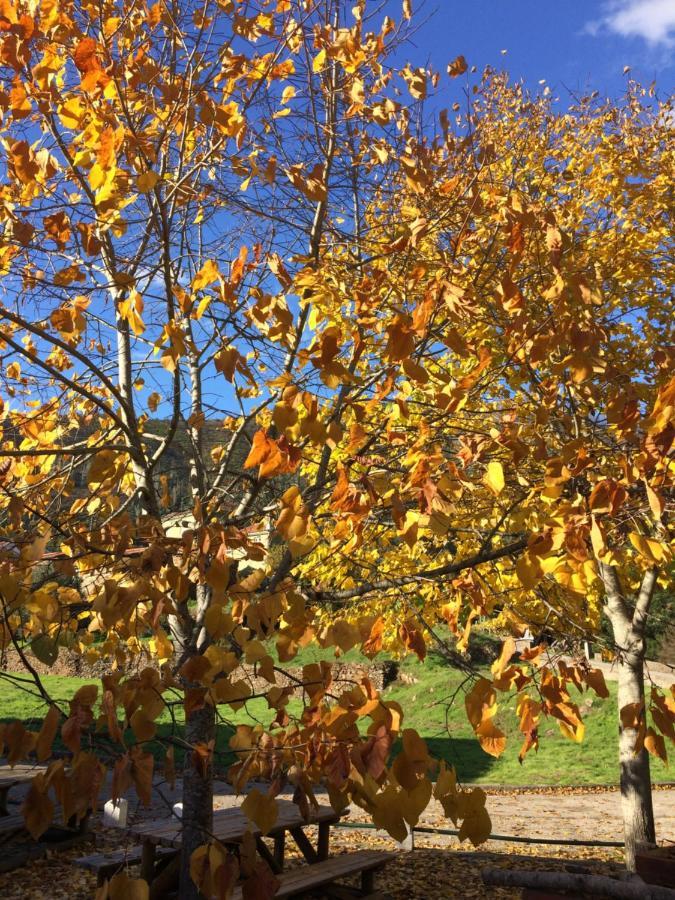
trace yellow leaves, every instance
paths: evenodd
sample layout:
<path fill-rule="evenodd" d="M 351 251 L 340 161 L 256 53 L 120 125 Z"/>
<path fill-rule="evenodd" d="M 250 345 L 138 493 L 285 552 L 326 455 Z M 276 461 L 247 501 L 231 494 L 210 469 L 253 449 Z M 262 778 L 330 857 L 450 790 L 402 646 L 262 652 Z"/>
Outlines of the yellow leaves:
<path fill-rule="evenodd" d="M 323 69 L 325 65 L 326 59 L 326 51 L 327 50 L 323 49 L 318 52 L 312 63 L 312 70 L 314 74 L 320 73 Z"/>
<path fill-rule="evenodd" d="M 671 697 L 666 697 L 657 687 L 652 687 L 651 694 L 651 703 L 649 709 L 651 716 L 653 722 L 662 734 L 675 744 L 675 687 L 671 685 Z"/>
<path fill-rule="evenodd" d="M 454 768 L 448 768 L 443 761 L 436 783 L 433 796 L 442 804 L 445 813 L 453 822 L 455 826 L 462 821 L 458 836 L 461 841 L 469 839 L 474 846 L 484 843 L 491 834 L 491 821 L 486 808 L 486 793 L 479 788 L 468 791 L 458 788 Z"/>
<path fill-rule="evenodd" d="M 161 336 L 155 344 L 155 352 L 161 352 L 160 359 L 163 367 L 172 374 L 176 371 L 180 358 L 187 353 L 187 347 L 185 341 L 185 334 L 181 325 L 174 320 L 172 320 L 165 325 Z"/>
<path fill-rule="evenodd" d="M 120 465 L 122 462 L 120 455 L 111 450 L 102 450 L 95 454 L 92 460 L 87 477 L 87 482 L 91 489 L 95 489 L 99 486 L 103 485 L 107 482 L 114 482 L 120 475 Z"/>
<path fill-rule="evenodd" d="M 517 561 L 515 568 L 517 576 L 522 586 L 528 590 L 532 590 L 542 579 L 544 574 L 540 560 L 528 551 L 521 555 Z"/>
<path fill-rule="evenodd" d="M 427 72 L 422 68 L 412 69 L 408 66 L 401 72 L 406 82 L 411 95 L 414 99 L 423 100 L 427 94 Z"/>
<path fill-rule="evenodd" d="M 96 157 L 96 161 L 89 172 L 89 179 L 92 189 L 97 191 L 112 184 L 116 174 L 116 162 L 118 138 L 115 131 L 110 125 L 100 132 Z"/>
<path fill-rule="evenodd" d="M 148 643 L 152 654 L 161 662 L 165 662 L 173 658 L 174 651 L 174 646 L 163 629 L 158 627 L 154 635 L 150 639 Z"/>
<path fill-rule="evenodd" d="M 217 281 L 224 281 L 215 260 L 207 260 L 199 271 L 197 272 L 192 281 L 192 288 L 193 292 L 204 289 Z"/>
<path fill-rule="evenodd" d="M 138 336 L 142 335 L 145 329 L 145 325 L 141 316 L 144 308 L 144 302 L 140 293 L 133 289 L 129 294 L 128 298 L 118 302 L 118 313 L 121 320 L 127 322 L 135 335 Z"/>
<path fill-rule="evenodd" d="M 281 511 L 275 525 L 278 532 L 288 541 L 294 540 L 305 535 L 307 531 L 309 522 L 309 509 L 304 503 L 299 488 L 294 484 L 282 496 L 280 500 Z"/>
<path fill-rule="evenodd" d="M 665 430 L 669 424 L 671 424 L 675 418 L 675 375 L 662 387 L 660 388 L 651 413 L 647 423 L 649 434 L 657 434 Z"/>
<path fill-rule="evenodd" d="M 468 67 L 465 57 L 462 55 L 458 55 L 455 59 L 448 64 L 447 69 L 448 75 L 453 78 L 457 77 L 467 71 Z"/>
<path fill-rule="evenodd" d="M 214 365 L 217 370 L 223 373 L 227 381 L 233 383 L 236 371 L 244 375 L 248 380 L 250 384 L 254 384 L 253 378 L 244 356 L 232 345 L 222 347 L 214 357 Z"/>
<path fill-rule="evenodd" d="M 504 474 L 502 464 L 498 461 L 492 461 L 488 463 L 485 478 L 485 483 L 490 490 L 497 496 L 503 491 L 505 484 Z"/>
<path fill-rule="evenodd" d="M 114 875 L 110 881 L 101 889 L 97 892 L 95 900 L 149 900 L 149 886 L 147 881 L 139 878 L 134 878 L 128 875 L 126 871 L 121 871 Z"/>
<path fill-rule="evenodd" d="M 672 554 L 668 545 L 632 531 L 628 536 L 631 544 L 642 558 L 651 565 L 657 566 L 670 561 Z"/>
<path fill-rule="evenodd" d="M 256 787 L 247 794 L 240 808 L 242 813 L 255 823 L 263 835 L 267 834 L 274 826 L 278 817 L 278 807 L 276 802 L 272 796 L 262 794 Z"/>
<path fill-rule="evenodd" d="M 159 174 L 151 170 L 146 170 L 137 177 L 136 182 L 137 189 L 141 192 L 146 193 L 151 191 L 156 185 L 159 182 L 160 178 Z"/>
<path fill-rule="evenodd" d="M 23 119 L 30 115 L 32 109 L 32 105 L 23 85 L 20 80 L 15 80 L 9 95 L 9 104 L 12 115 L 15 120 Z"/>

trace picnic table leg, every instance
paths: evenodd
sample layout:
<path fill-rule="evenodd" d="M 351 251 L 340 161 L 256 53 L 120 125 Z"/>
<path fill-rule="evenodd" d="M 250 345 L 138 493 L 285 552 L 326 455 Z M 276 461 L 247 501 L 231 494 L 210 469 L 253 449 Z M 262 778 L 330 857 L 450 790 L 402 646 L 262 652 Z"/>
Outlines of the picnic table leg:
<path fill-rule="evenodd" d="M 285 831 L 283 831 L 274 836 L 274 853 L 273 851 L 274 858 L 279 868 L 279 872 L 283 871 L 285 852 Z"/>
<path fill-rule="evenodd" d="M 265 860 L 275 874 L 281 873 L 281 868 L 276 859 L 276 851 L 274 856 L 267 847 L 263 839 L 258 835 L 256 838 L 256 844 L 259 855 Z M 276 850 L 276 839 L 275 841 L 275 852 Z"/>
<path fill-rule="evenodd" d="M 9 786 L 0 787 L 0 816 L 4 816 L 8 815 L 8 810 L 7 806 L 8 800 Z"/>
<path fill-rule="evenodd" d="M 308 863 L 313 864 L 319 861 L 317 853 L 301 827 L 290 828 L 290 832 L 296 843 Z"/>
<path fill-rule="evenodd" d="M 154 874 L 156 850 L 155 844 L 150 841 L 143 841 L 140 872 L 141 878 L 145 880 L 149 885 L 152 882 Z"/>
<path fill-rule="evenodd" d="M 363 893 L 366 895 L 374 891 L 375 870 L 372 869 L 362 871 L 361 876 L 361 885 Z"/>
<path fill-rule="evenodd" d="M 320 861 L 327 860 L 329 853 L 330 829 L 330 823 L 326 822 L 320 822 L 318 827 L 317 856 Z"/>

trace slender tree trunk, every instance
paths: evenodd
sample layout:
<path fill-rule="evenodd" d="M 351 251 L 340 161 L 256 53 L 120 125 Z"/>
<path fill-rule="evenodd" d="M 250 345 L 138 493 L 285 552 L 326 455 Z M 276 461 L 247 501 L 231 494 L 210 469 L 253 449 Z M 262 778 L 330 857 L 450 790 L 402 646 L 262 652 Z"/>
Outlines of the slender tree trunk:
<path fill-rule="evenodd" d="M 203 756 L 187 750 L 183 772 L 183 818 L 182 845 L 180 865 L 180 879 L 179 894 L 180 900 L 198 900 L 201 895 L 190 874 L 190 860 L 193 852 L 210 839 L 212 831 L 213 813 L 213 785 L 212 756 L 210 752 Z M 192 713 L 186 721 L 185 740 L 189 745 L 203 744 L 208 745 L 215 737 L 215 708 L 207 703 L 204 707 Z"/>
<path fill-rule="evenodd" d="M 655 844 L 655 827 L 652 798 L 649 756 L 644 747 L 635 753 L 640 729 L 633 724 L 640 720 L 644 722 L 645 708 L 644 669 L 646 647 L 645 628 L 657 576 L 656 569 L 647 570 L 643 578 L 634 608 L 627 602 L 615 568 L 599 561 L 599 571 L 605 587 L 607 601 L 605 611 L 612 625 L 615 643 L 619 651 L 618 682 L 619 748 L 620 783 L 626 866 L 631 871 L 635 871 L 635 856 L 640 847 Z M 633 712 L 627 712 L 624 725 L 621 714 L 626 707 L 632 707 Z"/>
<path fill-rule="evenodd" d="M 635 747 L 639 731 L 633 727 L 624 727 L 621 723 L 620 712 L 626 705 L 637 704 L 644 709 L 644 642 L 642 642 L 642 653 L 629 653 L 620 663 L 618 673 L 619 749 L 621 802 L 624 828 L 626 866 L 630 870 L 635 871 L 635 856 L 640 847 L 655 843 L 655 827 L 652 798 L 649 755 L 643 746 L 636 755 Z"/>

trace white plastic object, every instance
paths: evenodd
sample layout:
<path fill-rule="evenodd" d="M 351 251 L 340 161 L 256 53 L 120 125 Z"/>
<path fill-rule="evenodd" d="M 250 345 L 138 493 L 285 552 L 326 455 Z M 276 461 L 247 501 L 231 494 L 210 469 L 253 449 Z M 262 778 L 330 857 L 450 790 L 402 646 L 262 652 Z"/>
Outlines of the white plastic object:
<path fill-rule="evenodd" d="M 111 800 L 105 803 L 103 810 L 103 823 L 104 827 L 115 827 L 122 828 L 126 827 L 128 814 L 128 801 L 125 799 L 120 799 L 116 802 Z"/>
<path fill-rule="evenodd" d="M 173 805 L 173 813 L 177 818 L 182 819 L 183 809 L 183 802 L 178 802 Z"/>

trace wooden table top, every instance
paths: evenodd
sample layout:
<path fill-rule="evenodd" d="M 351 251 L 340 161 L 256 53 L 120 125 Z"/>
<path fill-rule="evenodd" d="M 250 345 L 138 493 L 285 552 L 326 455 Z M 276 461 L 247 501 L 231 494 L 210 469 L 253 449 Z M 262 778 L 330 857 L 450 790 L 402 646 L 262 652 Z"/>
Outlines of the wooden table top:
<path fill-rule="evenodd" d="M 340 815 L 330 806 L 319 806 L 318 810 L 310 808 L 310 821 L 305 821 L 296 805 L 288 800 L 277 801 L 279 809 L 277 821 L 267 835 L 273 836 L 287 830 L 323 823 L 333 823 L 339 821 Z M 241 840 L 246 831 L 250 829 L 254 836 L 261 834 L 260 830 L 236 807 L 213 810 L 213 836 L 222 843 L 235 843 Z M 172 817 L 143 822 L 133 826 L 128 830 L 146 842 L 169 847 L 180 848 L 182 841 L 182 825 L 179 819 Z"/>
<path fill-rule="evenodd" d="M 0 765 L 0 788 L 4 788 L 16 784 L 25 783 L 31 781 L 36 775 L 45 771 L 45 767 L 41 765 L 22 765 L 20 764 L 13 767 L 6 765 Z"/>

